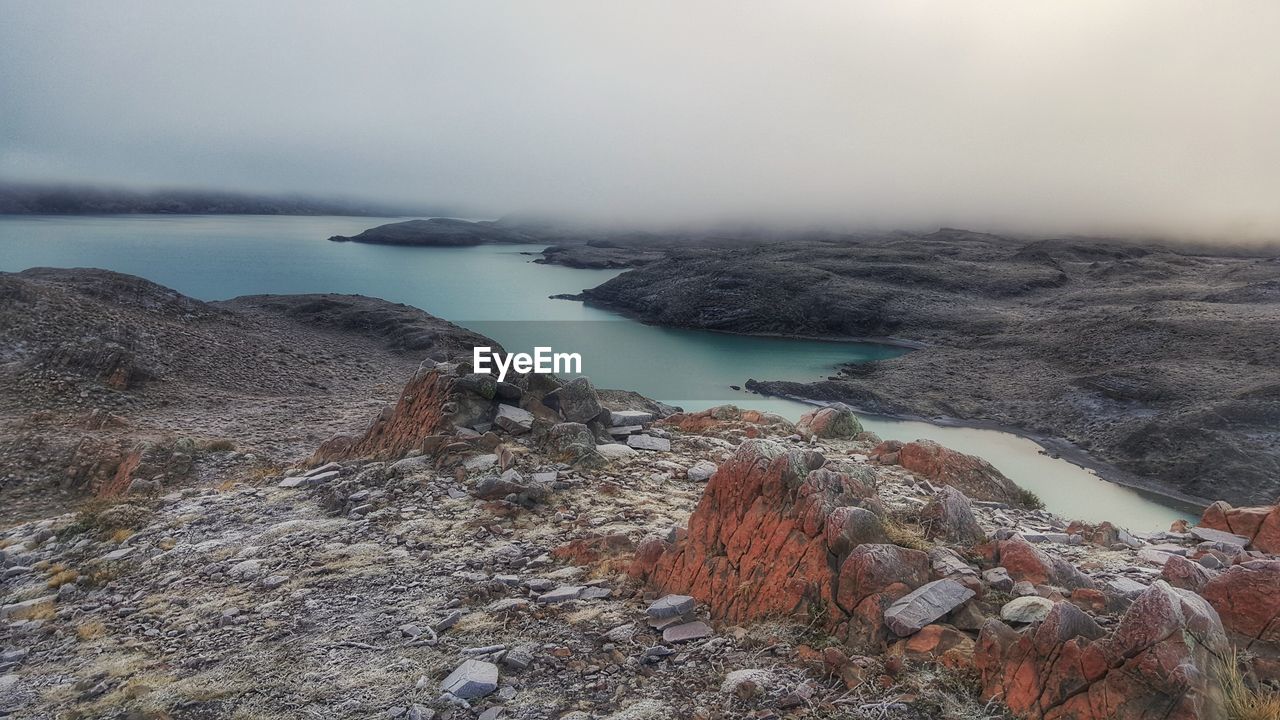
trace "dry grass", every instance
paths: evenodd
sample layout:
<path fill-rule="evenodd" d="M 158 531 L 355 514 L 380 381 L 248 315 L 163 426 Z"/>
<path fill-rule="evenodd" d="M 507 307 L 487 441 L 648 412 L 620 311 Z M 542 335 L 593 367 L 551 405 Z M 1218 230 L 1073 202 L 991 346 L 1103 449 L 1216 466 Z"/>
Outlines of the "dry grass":
<path fill-rule="evenodd" d="M 66 568 L 60 565 L 54 566 L 47 582 L 47 586 L 52 589 L 60 588 L 63 585 L 76 582 L 79 578 L 79 573 L 74 570 Z"/>
<path fill-rule="evenodd" d="M 45 602 L 36 604 L 15 612 L 9 616 L 11 620 L 50 620 L 55 617 L 56 611 L 52 600 Z"/>
<path fill-rule="evenodd" d="M 107 628 L 103 622 L 96 620 L 91 620 L 76 626 L 75 630 L 78 638 L 82 641 L 86 642 L 103 637 L 107 634 Z"/>
<path fill-rule="evenodd" d="M 883 525 L 886 535 L 891 543 L 900 547 L 925 551 L 934 546 L 925 537 L 922 531 L 917 526 L 892 517 L 883 519 Z"/>
<path fill-rule="evenodd" d="M 1241 670 L 1240 658 L 1238 653 L 1227 662 L 1222 663 L 1220 678 L 1228 720 L 1280 720 L 1280 693 L 1257 685 L 1251 685 Z"/>

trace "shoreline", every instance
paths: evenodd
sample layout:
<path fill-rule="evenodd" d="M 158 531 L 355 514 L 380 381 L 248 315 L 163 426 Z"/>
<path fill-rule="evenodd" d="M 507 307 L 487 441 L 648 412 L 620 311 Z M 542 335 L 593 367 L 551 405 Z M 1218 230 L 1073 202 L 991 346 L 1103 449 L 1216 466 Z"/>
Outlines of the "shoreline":
<path fill-rule="evenodd" d="M 918 422 L 939 427 L 950 427 L 997 431 L 1032 441 L 1041 447 L 1043 453 L 1052 458 L 1064 461 L 1091 472 L 1106 482 L 1127 488 L 1169 507 L 1199 515 L 1213 501 L 1159 487 L 1153 482 L 1128 472 L 1095 457 L 1086 450 L 1065 439 L 1047 436 L 1016 427 L 979 419 L 967 419 L 950 417 L 934 418 L 904 413 L 888 413 L 870 412 L 850 403 L 843 403 L 861 416 L 897 421 Z M 750 392 L 765 397 L 775 397 L 817 407 L 826 407 L 837 403 L 784 394 L 773 395 L 752 390 Z"/>
<path fill-rule="evenodd" d="M 871 412 L 850 403 L 844 403 L 859 414 L 868 417 L 899 421 L 919 422 L 939 427 L 955 427 L 997 431 L 1032 441 L 1040 446 L 1043 453 L 1089 471 L 1104 481 L 1129 489 L 1159 503 L 1180 511 L 1198 515 L 1213 501 L 1172 489 L 1156 481 L 1141 477 L 1095 457 L 1088 451 L 1063 438 L 1043 435 L 1021 428 L 987 420 L 950 417 L 932 417 L 907 413 Z M 741 332 L 707 328 L 695 328 L 655 323 L 642 318 L 634 311 L 622 310 L 592 302 L 579 294 L 575 296 L 552 296 L 556 299 L 574 300 L 595 308 L 608 311 L 647 325 L 743 336 L 841 343 L 875 344 L 912 350 L 928 349 L 932 345 L 903 338 L 832 336 L 821 337 L 775 333 Z M 833 403 L 789 394 L 775 395 L 749 390 L 763 397 L 775 397 L 820 407 Z"/>

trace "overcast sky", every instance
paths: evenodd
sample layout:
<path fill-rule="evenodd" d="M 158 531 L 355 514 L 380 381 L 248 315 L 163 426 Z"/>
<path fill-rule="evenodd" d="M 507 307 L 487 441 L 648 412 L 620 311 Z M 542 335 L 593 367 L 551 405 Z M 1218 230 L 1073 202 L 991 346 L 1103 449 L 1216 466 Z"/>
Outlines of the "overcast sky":
<path fill-rule="evenodd" d="M 1050 232 L 1130 232 L 1232 237 L 1280 237 L 1280 2 L 1156 0 L 781 2 L 599 2 L 349 2 L 75 2 L 0 0 L 0 178 L 98 181 L 123 184 L 336 194 L 464 207 L 479 215 L 529 211 L 632 221 L 747 219 L 913 228 L 943 225 Z"/>

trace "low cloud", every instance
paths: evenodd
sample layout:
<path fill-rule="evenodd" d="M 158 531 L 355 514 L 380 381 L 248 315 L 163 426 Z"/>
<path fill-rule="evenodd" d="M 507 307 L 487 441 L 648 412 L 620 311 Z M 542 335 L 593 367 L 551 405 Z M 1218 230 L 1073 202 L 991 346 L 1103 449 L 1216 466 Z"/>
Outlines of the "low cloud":
<path fill-rule="evenodd" d="M 1213 3 L 1170 0 L 1027 2 L 432 2 L 36 3 L 0 0 L 0 174 L 7 178 L 360 196 L 398 202 L 454 206 L 481 217 L 516 212 L 651 225 L 721 221 L 917 228 L 951 225 L 997 230 L 1147 234 L 1242 240 L 1280 238 L 1280 53 L 1274 49 L 1280 5 L 1269 0 Z"/>

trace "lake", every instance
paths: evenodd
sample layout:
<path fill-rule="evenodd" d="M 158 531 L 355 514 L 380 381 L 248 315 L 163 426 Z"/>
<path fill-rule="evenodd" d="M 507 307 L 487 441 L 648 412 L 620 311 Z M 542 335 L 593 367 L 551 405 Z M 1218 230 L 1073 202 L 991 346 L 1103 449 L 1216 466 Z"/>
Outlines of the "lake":
<path fill-rule="evenodd" d="M 0 216 L 0 271 L 17 271 L 36 266 L 104 268 L 141 276 L 202 300 L 219 300 L 247 294 L 355 293 L 409 304 L 494 338 L 511 351 L 530 351 L 536 344 L 583 355 L 583 371 L 597 386 L 627 389 L 693 410 L 725 403 L 774 411 L 795 420 L 807 408 L 803 404 L 732 390 L 750 378 L 801 381 L 823 378 L 839 363 L 895 357 L 903 350 L 882 345 L 751 337 L 649 326 L 576 302 L 548 298 L 598 285 L 621 271 L 576 269 L 531 263 L 540 246 L 484 246 L 468 248 L 415 248 L 328 242 L 329 235 L 351 235 L 396 218 L 241 216 Z M 1065 517 L 1094 521 L 1110 520 L 1138 531 L 1165 529 L 1174 518 L 1191 517 L 1183 507 L 1104 481 L 1082 467 L 1044 455 L 1036 442 L 1004 432 L 863 417 L 864 426 L 886 439 L 930 438 L 949 447 L 986 458 L 1017 483 L 1039 494 L 1049 509 Z"/>

